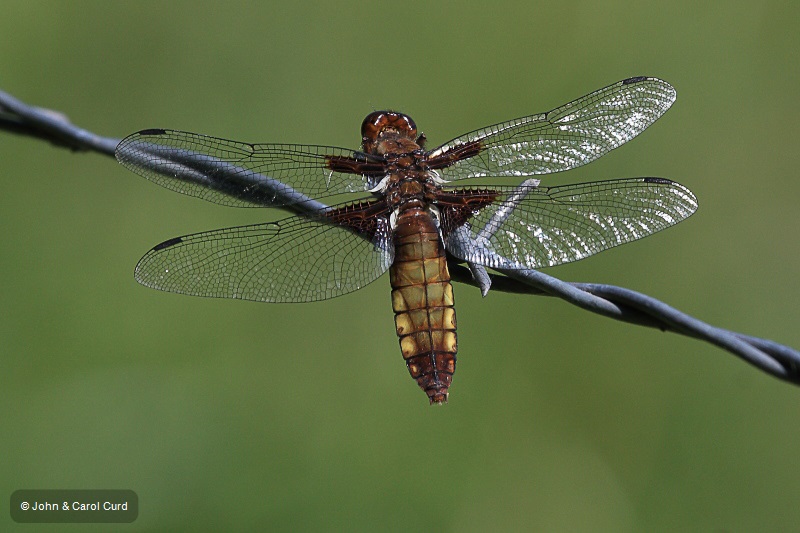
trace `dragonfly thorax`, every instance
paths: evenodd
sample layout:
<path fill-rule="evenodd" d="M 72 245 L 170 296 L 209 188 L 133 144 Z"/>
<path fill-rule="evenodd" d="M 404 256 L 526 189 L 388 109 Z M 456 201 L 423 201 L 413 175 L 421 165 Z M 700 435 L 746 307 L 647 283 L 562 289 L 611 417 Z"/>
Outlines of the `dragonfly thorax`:
<path fill-rule="evenodd" d="M 433 173 L 426 171 L 413 170 L 403 172 L 391 173 L 385 181 L 384 194 L 390 207 L 397 208 L 413 202 L 428 205 L 435 203 L 439 186 Z"/>

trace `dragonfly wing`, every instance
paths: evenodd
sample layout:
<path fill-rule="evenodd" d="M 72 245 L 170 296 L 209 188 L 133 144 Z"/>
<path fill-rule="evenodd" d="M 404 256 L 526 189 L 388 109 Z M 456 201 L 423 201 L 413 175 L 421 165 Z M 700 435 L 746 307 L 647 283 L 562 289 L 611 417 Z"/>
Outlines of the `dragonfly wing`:
<path fill-rule="evenodd" d="M 120 141 L 115 153 L 119 162 L 130 170 L 169 189 L 220 204 L 239 207 L 278 206 L 303 203 L 340 194 L 364 192 L 374 187 L 385 173 L 381 164 L 369 161 L 366 155 L 342 148 L 322 146 L 287 144 L 251 144 L 174 130 L 152 129 L 133 134 Z"/>
<path fill-rule="evenodd" d="M 448 251 L 464 260 L 495 268 L 542 268 L 580 260 L 612 247 L 645 237 L 682 221 L 697 210 L 697 199 L 689 189 L 675 182 L 659 178 L 634 178 L 545 188 L 535 187 L 500 187 L 479 190 L 480 195 L 487 197 L 495 194 L 498 200 L 472 213 L 467 222 L 452 224 L 454 230 L 446 232 Z M 448 217 L 464 217 L 440 204 L 444 227 L 448 228 Z M 452 194 L 467 194 L 466 190 L 455 190 Z"/>
<path fill-rule="evenodd" d="M 568 170 L 592 161 L 635 137 L 666 112 L 675 100 L 676 92 L 670 84 L 657 78 L 640 77 L 627 79 L 606 87 L 548 112 L 519 118 L 465 134 L 429 152 L 430 164 L 446 181 L 490 176 L 527 176 Z"/>
<path fill-rule="evenodd" d="M 161 290 L 200 296 L 230 298 L 270 302 L 307 302 L 328 299 L 360 289 L 374 280 L 388 269 L 394 257 L 388 217 L 376 217 L 367 223 L 346 225 L 347 220 L 356 220 L 360 205 L 338 211 L 335 223 L 327 214 L 314 218 L 295 216 L 275 222 L 204 232 L 168 240 L 154 247 L 140 260 L 135 269 L 135 278 L 144 285 Z M 364 205 L 374 209 L 375 201 Z"/>

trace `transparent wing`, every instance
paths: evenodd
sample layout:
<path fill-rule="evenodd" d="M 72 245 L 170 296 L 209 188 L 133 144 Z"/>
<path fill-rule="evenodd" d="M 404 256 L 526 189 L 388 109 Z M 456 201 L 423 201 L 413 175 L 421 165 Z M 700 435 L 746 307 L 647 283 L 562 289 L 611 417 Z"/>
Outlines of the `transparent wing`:
<path fill-rule="evenodd" d="M 451 253 L 464 260 L 496 268 L 542 268 L 579 260 L 605 250 L 652 234 L 682 221 L 697 210 L 697 199 L 689 189 L 677 183 L 662 178 L 634 178 L 543 188 L 528 186 L 491 188 L 498 196 L 498 200 L 474 214 L 467 223 L 447 233 L 447 248 Z M 440 205 L 444 218 L 443 226 L 447 227 L 448 208 Z M 457 189 L 455 194 L 469 194 L 467 190 Z M 479 193 L 485 196 L 490 190 L 482 189 Z"/>
<path fill-rule="evenodd" d="M 124 138 L 116 148 L 116 157 L 120 163 L 130 170 L 169 189 L 224 205 L 244 207 L 289 205 L 346 193 L 363 192 L 375 186 L 383 176 L 382 166 L 367 162 L 364 155 L 344 148 L 288 144 L 251 144 L 180 131 L 159 129 L 142 131 Z"/>
<path fill-rule="evenodd" d="M 528 116 L 501 123 L 463 135 L 429 152 L 432 167 L 441 167 L 440 174 L 446 181 L 488 176 L 525 176 L 563 171 L 588 163 L 630 140 L 640 133 L 666 112 L 675 100 L 677 92 L 667 82 L 654 78 L 639 77 L 624 80 L 592 93 L 546 113 Z"/>
<path fill-rule="evenodd" d="M 307 302 L 327 299 L 357 290 L 367 285 L 387 270 L 393 259 L 393 251 L 387 219 L 383 218 L 375 221 L 372 241 L 355 231 L 327 223 L 321 218 L 316 220 L 295 216 L 277 222 L 230 228 L 194 234 L 169 240 L 154 247 L 138 263 L 135 270 L 135 279 L 144 285 L 161 290 L 200 296 L 243 299 L 270 302 Z"/>

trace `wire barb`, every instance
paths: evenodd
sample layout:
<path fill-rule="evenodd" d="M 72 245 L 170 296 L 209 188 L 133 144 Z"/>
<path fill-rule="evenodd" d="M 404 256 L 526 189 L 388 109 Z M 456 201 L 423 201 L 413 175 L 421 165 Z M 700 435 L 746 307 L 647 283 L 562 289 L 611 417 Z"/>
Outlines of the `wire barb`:
<path fill-rule="evenodd" d="M 713 344 L 737 356 L 763 371 L 785 381 L 800 385 L 800 351 L 772 341 L 727 330 L 710 325 L 649 296 L 626 288 L 596 283 L 568 283 L 536 270 L 496 269 L 500 274 L 490 274 L 480 265 L 462 266 L 458 260 L 448 254 L 449 267 L 454 280 L 479 287 L 485 296 L 490 287 L 498 291 L 525 294 L 555 296 L 581 308 L 617 320 L 673 332 Z M 73 125 L 63 113 L 30 106 L 0 90 L 0 130 L 45 140 L 59 146 L 78 151 L 92 151 L 113 157 L 120 139 L 100 136 Z M 286 194 L 288 207 L 301 215 L 317 212 L 323 204 L 317 202 L 299 203 L 291 201 L 297 193 L 287 186 L 279 188 L 277 194 Z"/>

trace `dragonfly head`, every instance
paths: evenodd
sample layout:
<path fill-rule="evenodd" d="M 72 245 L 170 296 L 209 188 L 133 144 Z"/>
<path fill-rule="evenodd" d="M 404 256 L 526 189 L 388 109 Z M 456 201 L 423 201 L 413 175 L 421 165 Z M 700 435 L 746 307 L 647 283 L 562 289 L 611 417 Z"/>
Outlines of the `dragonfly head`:
<path fill-rule="evenodd" d="M 417 127 L 411 117 L 402 113 L 386 110 L 370 113 L 364 120 L 361 128 L 363 152 L 383 155 L 389 153 L 407 153 L 420 148 L 418 141 L 421 137 L 417 135 Z"/>

